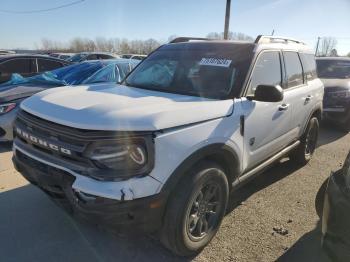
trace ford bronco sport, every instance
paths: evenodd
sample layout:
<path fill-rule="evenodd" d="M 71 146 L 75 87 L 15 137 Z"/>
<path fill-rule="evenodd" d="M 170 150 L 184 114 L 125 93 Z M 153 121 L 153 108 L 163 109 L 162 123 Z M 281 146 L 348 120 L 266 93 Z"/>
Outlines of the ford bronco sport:
<path fill-rule="evenodd" d="M 229 193 L 258 174 L 273 162 L 287 155 L 302 165 L 309 161 L 316 147 L 319 124 L 322 113 L 323 86 L 316 74 L 314 56 L 304 43 L 286 38 L 259 36 L 254 43 L 180 38 L 155 50 L 132 71 L 121 85 L 107 84 L 85 85 L 73 88 L 63 87 L 47 90 L 33 96 L 23 102 L 14 127 L 15 138 L 13 147 L 15 167 L 28 180 L 53 196 L 66 198 L 74 211 L 98 223 L 111 226 L 156 232 L 163 244 L 175 253 L 182 256 L 193 255 L 205 247 L 215 235 L 225 214 Z"/>

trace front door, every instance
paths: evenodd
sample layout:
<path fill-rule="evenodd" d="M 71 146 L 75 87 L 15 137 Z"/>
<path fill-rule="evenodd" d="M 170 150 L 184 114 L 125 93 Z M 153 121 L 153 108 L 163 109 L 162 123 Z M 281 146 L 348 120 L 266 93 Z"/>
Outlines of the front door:
<path fill-rule="evenodd" d="M 244 132 L 244 152 L 243 167 L 246 171 L 267 159 L 287 145 L 294 139 L 295 135 L 292 130 L 291 119 L 292 119 L 291 110 L 292 106 L 288 95 L 285 95 L 283 101 L 279 102 L 269 102 L 251 101 L 242 97 L 242 106 L 245 113 Z M 257 59 L 250 78 L 247 93 L 247 95 L 253 95 L 255 90 L 258 85 L 282 85 L 282 63 L 280 51 L 265 51 L 260 53 Z"/>

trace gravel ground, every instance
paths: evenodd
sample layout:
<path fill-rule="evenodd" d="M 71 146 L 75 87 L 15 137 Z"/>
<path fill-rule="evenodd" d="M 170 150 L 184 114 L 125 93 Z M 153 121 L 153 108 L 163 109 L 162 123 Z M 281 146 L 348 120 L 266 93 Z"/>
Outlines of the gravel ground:
<path fill-rule="evenodd" d="M 209 246 L 202 251 L 197 257 L 182 259 L 174 257 L 155 240 L 147 237 L 136 237 L 116 235 L 81 221 L 74 220 L 51 201 L 40 190 L 30 185 L 14 170 L 10 160 L 11 154 L 9 145 L 0 143 L 0 260 L 5 261 L 188 261 L 291 261 L 324 262 L 328 261 L 320 249 L 319 221 L 314 208 L 314 200 L 318 189 L 331 172 L 337 170 L 342 164 L 349 149 L 350 135 L 326 127 L 321 129 L 319 146 L 312 161 L 306 166 L 299 168 L 286 158 L 240 190 L 231 196 L 229 210 L 217 235 Z"/>

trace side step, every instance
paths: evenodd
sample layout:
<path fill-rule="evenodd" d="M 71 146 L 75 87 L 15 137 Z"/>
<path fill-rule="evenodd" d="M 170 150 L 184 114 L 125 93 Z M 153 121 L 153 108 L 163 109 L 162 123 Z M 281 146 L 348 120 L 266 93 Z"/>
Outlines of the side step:
<path fill-rule="evenodd" d="M 299 140 L 293 143 L 282 150 L 256 167 L 246 173 L 242 175 L 232 183 L 232 187 L 237 187 L 249 181 L 255 177 L 257 175 L 264 170 L 273 163 L 282 157 L 295 148 L 300 144 Z"/>

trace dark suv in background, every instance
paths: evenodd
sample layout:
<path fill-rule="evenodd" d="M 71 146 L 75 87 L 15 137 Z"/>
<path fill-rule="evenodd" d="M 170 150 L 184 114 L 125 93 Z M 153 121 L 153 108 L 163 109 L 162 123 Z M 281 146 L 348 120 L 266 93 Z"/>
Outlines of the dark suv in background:
<path fill-rule="evenodd" d="M 4 55 L 0 57 L 0 83 L 6 82 L 6 81 L 10 80 L 13 73 L 17 73 L 25 77 L 32 76 L 39 73 L 56 69 L 71 64 L 69 62 L 51 57 L 40 55 Z"/>
<path fill-rule="evenodd" d="M 325 57 L 323 58 L 318 58 L 316 61 L 317 65 L 317 69 L 319 78 L 323 81 L 325 87 L 324 98 L 324 104 L 323 106 L 324 116 L 326 120 L 331 121 L 338 124 L 348 132 L 350 129 L 350 58 L 338 57 Z"/>

